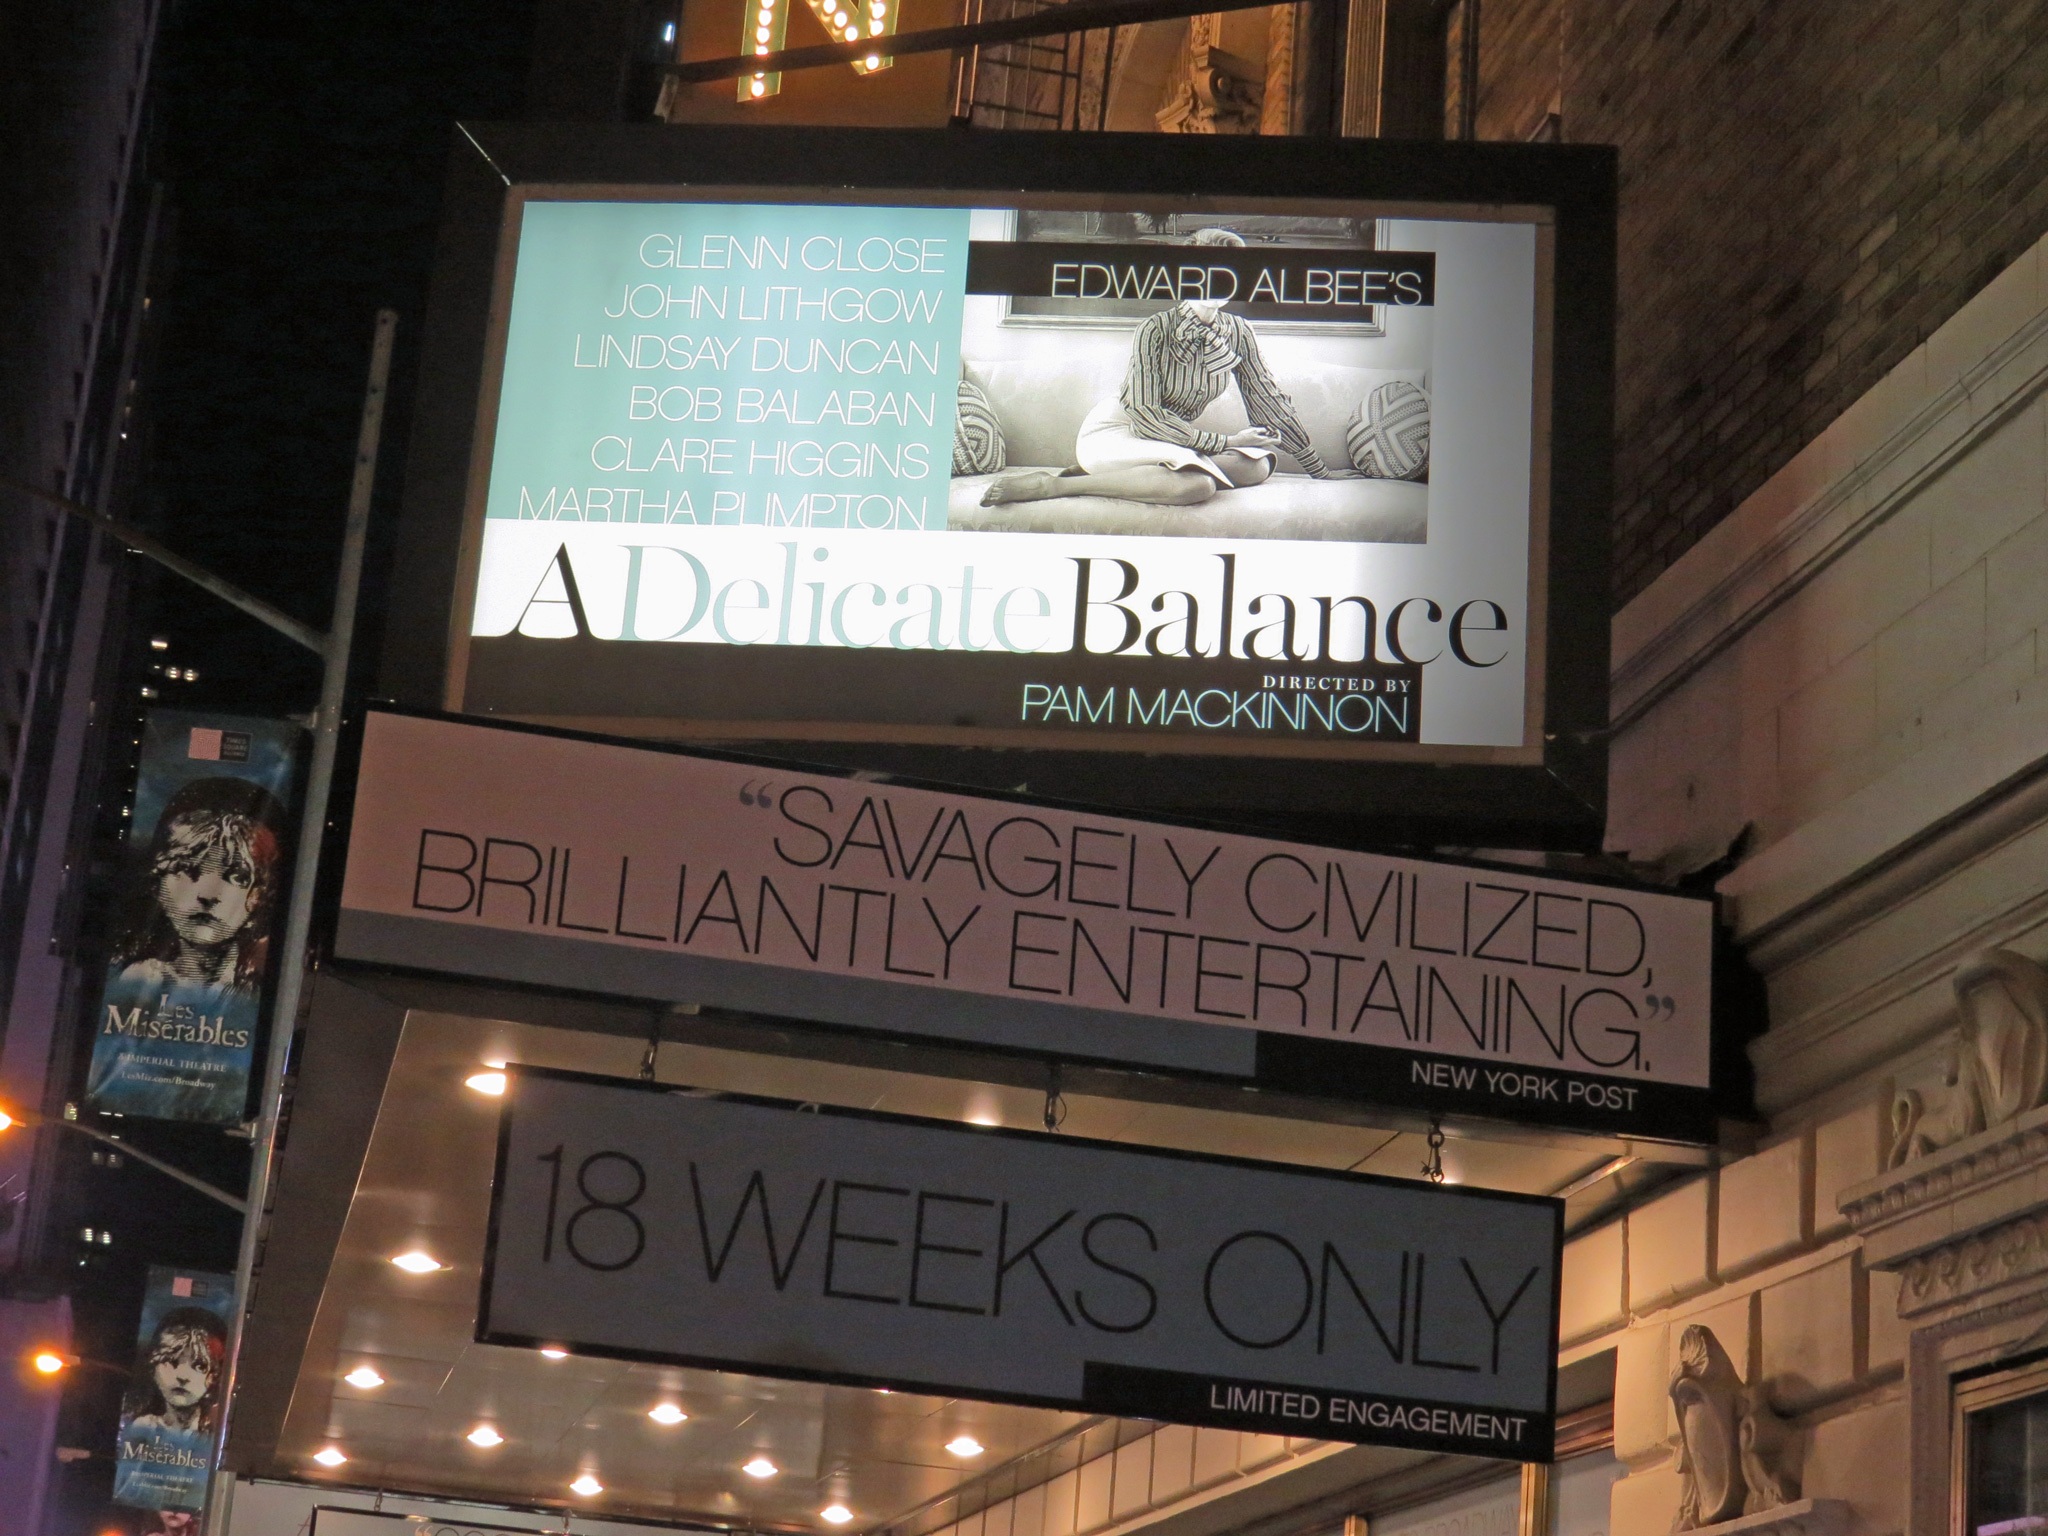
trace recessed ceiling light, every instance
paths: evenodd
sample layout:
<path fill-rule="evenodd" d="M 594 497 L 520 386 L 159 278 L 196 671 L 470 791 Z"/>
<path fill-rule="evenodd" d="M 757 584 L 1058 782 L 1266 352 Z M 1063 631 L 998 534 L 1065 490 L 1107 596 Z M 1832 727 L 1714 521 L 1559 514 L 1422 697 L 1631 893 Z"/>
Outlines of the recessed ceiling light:
<path fill-rule="evenodd" d="M 685 1421 L 688 1415 L 676 1405 L 669 1403 L 660 1403 L 650 1410 L 648 1416 L 653 1420 L 664 1425 L 676 1425 Z"/>
<path fill-rule="evenodd" d="M 475 1073 L 465 1078 L 464 1082 L 466 1087 L 480 1094 L 490 1096 L 501 1096 L 506 1090 L 508 1079 L 504 1071 L 488 1070 Z"/>
<path fill-rule="evenodd" d="M 502 1444 L 504 1437 L 489 1424 L 479 1424 L 465 1437 L 468 1442 L 480 1448 L 490 1448 Z"/>
<path fill-rule="evenodd" d="M 820 1518 L 833 1525 L 843 1525 L 853 1521 L 853 1512 L 841 1503 L 833 1503 L 820 1512 Z"/>
<path fill-rule="evenodd" d="M 437 1260 L 420 1250 L 412 1250 L 393 1257 L 390 1262 L 394 1265 L 412 1274 L 424 1274 L 439 1271 L 445 1267 Z"/>
<path fill-rule="evenodd" d="M 329 1446 L 314 1455 L 312 1459 L 323 1466 L 330 1468 L 337 1468 L 346 1463 L 348 1459 L 337 1447 Z"/>
<path fill-rule="evenodd" d="M 570 1484 L 570 1491 L 581 1497 L 588 1498 L 603 1492 L 603 1485 L 592 1475 L 586 1472 L 580 1476 Z"/>
<path fill-rule="evenodd" d="M 763 1480 L 776 1476 L 780 1470 L 773 1462 L 765 1457 L 757 1455 L 742 1466 L 741 1470 L 750 1477 Z"/>
<path fill-rule="evenodd" d="M 984 1453 L 985 1447 L 971 1436 L 963 1433 L 947 1443 L 945 1449 L 956 1457 L 967 1459 L 979 1456 Z"/>
<path fill-rule="evenodd" d="M 539 1351 L 543 1358 L 550 1360 L 559 1360 L 567 1358 L 568 1352 L 562 1349 L 553 1347 L 543 1347 Z"/>
<path fill-rule="evenodd" d="M 362 1365 L 346 1374 L 342 1380 L 359 1389 L 368 1390 L 382 1386 L 386 1381 L 378 1372 L 368 1365 Z"/>

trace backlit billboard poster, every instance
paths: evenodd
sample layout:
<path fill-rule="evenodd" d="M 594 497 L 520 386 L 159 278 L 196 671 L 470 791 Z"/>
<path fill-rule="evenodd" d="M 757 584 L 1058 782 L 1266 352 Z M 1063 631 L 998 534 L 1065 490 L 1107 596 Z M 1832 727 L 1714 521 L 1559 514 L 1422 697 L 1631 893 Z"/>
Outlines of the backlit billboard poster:
<path fill-rule="evenodd" d="M 873 724 L 1069 743 L 1219 741 L 1260 754 L 1418 744 L 1521 751 L 1529 738 L 1530 529 L 1543 510 L 1535 479 L 1536 331 L 1546 227 L 1532 221 L 1343 217 L 1254 206 L 1191 211 L 766 202 L 692 199 L 527 202 L 522 210 L 476 583 L 467 700 L 485 707 L 792 722 L 817 735 Z M 604 675 L 549 698 L 545 647 L 582 637 L 611 643 Z M 775 663 L 776 688 L 736 694 L 724 680 L 739 649 Z"/>
<path fill-rule="evenodd" d="M 272 943 L 288 896 L 289 807 L 300 728 L 285 722 L 163 710 L 146 717 L 114 938 L 96 1013 L 86 1102 L 104 1112 L 214 1124 L 235 1124 L 244 1118 L 263 996 L 274 962 Z"/>
<path fill-rule="evenodd" d="M 1556 524 L 1603 524 L 1605 475 L 1581 453 L 1559 473 L 1555 420 L 1565 408 L 1604 445 L 1604 395 L 1558 358 L 1603 343 L 1598 314 L 1559 347 L 1560 220 L 1547 204 L 1333 195 L 910 185 L 898 174 L 864 187 L 704 180 L 705 155 L 688 178 L 635 185 L 513 185 L 504 193 L 440 706 L 615 733 L 796 743 L 811 759 L 874 762 L 878 751 L 992 747 L 1067 766 L 1129 752 L 1178 765 L 1123 794 L 1156 799 L 1171 776 L 1265 785 L 1354 783 L 1362 765 L 1555 769 L 1555 726 L 1585 672 L 1582 636 L 1558 644 Z M 1604 570 L 1583 568 L 1580 597 L 1604 604 Z M 1581 261 L 1573 281 L 1599 288 L 1599 263 Z"/>
<path fill-rule="evenodd" d="M 148 1272 L 135 1361 L 122 1403 L 113 1502 L 131 1508 L 152 1511 L 196 1512 L 203 1508 L 221 1410 L 221 1380 L 234 1287 L 232 1276 L 151 1265 Z"/>

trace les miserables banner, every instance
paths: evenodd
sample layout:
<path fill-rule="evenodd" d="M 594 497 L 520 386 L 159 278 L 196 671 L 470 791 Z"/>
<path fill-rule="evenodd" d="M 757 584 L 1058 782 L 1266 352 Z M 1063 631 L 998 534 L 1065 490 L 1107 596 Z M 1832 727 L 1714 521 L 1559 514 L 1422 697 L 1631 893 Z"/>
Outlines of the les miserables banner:
<path fill-rule="evenodd" d="M 224 1359 L 234 1289 L 232 1276 L 151 1265 L 142 1308 L 135 1361 L 123 1399 L 113 1497 L 115 1504 L 142 1510 L 194 1512 L 203 1508 L 221 1414 Z"/>
<path fill-rule="evenodd" d="M 264 991 L 272 972 L 289 884 L 290 806 L 300 728 L 288 722 L 155 710 L 145 724 L 113 945 L 98 1005 L 86 1102 L 103 1112 L 212 1124 L 235 1124 L 244 1118 Z"/>

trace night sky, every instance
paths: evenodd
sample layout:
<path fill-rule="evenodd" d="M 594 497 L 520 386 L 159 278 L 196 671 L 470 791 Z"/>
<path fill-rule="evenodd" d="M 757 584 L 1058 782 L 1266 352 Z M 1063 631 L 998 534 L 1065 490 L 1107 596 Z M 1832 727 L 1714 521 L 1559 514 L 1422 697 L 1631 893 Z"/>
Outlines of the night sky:
<path fill-rule="evenodd" d="M 173 215 L 159 352 L 154 452 L 162 534 L 178 550 L 317 626 L 327 623 L 374 313 L 382 305 L 399 310 L 399 351 L 379 482 L 378 524 L 387 539 L 401 482 L 411 367 L 420 333 L 444 168 L 456 120 L 519 115 L 530 42 L 531 6 L 520 1 L 432 0 L 341 6 L 297 0 L 185 0 L 172 6 L 161 56 L 158 167 Z M 260 713 L 309 709 L 319 686 L 313 658 L 179 584 L 160 584 L 156 627 L 203 676 L 174 701 Z M 376 644 L 374 587 L 358 656 Z"/>

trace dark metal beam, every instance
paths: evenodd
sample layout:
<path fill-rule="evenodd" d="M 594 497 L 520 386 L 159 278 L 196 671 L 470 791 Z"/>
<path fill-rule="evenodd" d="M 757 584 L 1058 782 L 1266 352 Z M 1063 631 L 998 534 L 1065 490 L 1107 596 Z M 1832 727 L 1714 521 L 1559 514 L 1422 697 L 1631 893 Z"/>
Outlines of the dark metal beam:
<path fill-rule="evenodd" d="M 98 528 L 125 547 L 203 589 L 316 654 L 325 654 L 326 636 L 318 630 L 176 553 L 151 535 L 97 509 L 12 477 L 0 477 L 0 490 L 38 499 Z"/>
<path fill-rule="evenodd" d="M 759 74 L 847 64 L 871 56 L 887 58 L 976 47 L 1019 40 L 1141 24 L 1145 22 L 1266 7 L 1276 0 L 1083 0 L 1022 17 L 794 48 L 761 55 L 740 55 L 667 65 L 666 73 L 680 84 L 699 84 Z M 1283 4 L 1303 3 L 1299 0 L 1278 0 Z"/>

